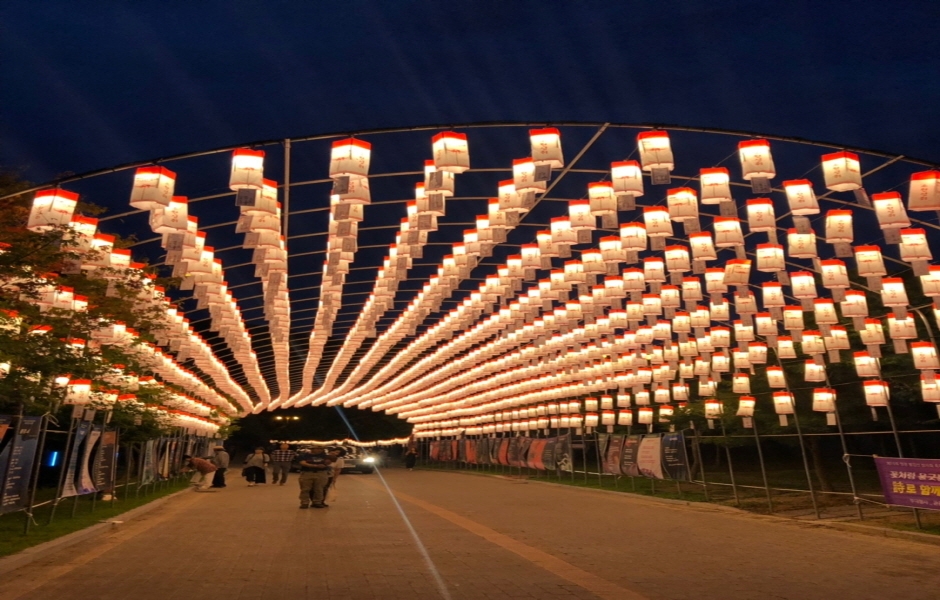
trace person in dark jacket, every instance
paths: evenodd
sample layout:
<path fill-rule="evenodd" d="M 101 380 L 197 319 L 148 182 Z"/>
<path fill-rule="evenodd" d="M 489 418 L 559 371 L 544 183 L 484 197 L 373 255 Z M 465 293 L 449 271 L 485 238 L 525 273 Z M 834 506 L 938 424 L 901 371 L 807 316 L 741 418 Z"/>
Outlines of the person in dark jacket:
<path fill-rule="evenodd" d="M 405 467 L 409 470 L 413 470 L 416 464 L 417 458 L 417 450 L 413 447 L 409 447 L 407 452 L 405 456 Z"/>

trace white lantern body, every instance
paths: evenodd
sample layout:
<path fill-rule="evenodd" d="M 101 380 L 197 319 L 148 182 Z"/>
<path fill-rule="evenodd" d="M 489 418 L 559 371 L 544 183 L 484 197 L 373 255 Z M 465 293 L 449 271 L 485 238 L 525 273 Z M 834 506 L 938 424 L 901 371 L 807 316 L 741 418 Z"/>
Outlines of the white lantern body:
<path fill-rule="evenodd" d="M 371 157 L 371 144 L 367 142 L 353 138 L 332 142 L 329 175 L 332 178 L 344 176 L 368 177 Z"/>
<path fill-rule="evenodd" d="M 432 153 L 435 167 L 440 170 L 455 173 L 462 173 L 470 169 L 469 147 L 466 134 L 451 132 L 442 132 L 432 137 Z"/>
<path fill-rule="evenodd" d="M 849 210 L 831 210 L 826 213 L 825 228 L 826 241 L 831 244 L 836 243 L 851 243 L 854 239 L 852 223 L 852 212 Z"/>
<path fill-rule="evenodd" d="M 859 159 L 857 155 L 851 152 L 843 151 L 823 155 L 822 160 L 823 173 L 827 189 L 835 191 L 851 191 L 861 188 L 862 183 Z"/>
<path fill-rule="evenodd" d="M 901 259 L 907 261 L 929 261 L 933 259 L 927 242 L 926 233 L 925 229 L 915 228 L 906 228 L 900 230 L 900 251 Z"/>
<path fill-rule="evenodd" d="M 756 404 L 756 399 L 750 396 L 741 396 L 739 400 L 736 416 L 749 418 L 753 417 L 755 404 Z"/>
<path fill-rule="evenodd" d="M 644 185 L 643 181 L 642 170 L 638 162 L 634 161 L 623 161 L 611 163 L 611 181 L 614 187 L 614 191 L 618 196 L 623 195 L 631 195 L 637 197 L 643 196 L 644 190 Z"/>
<path fill-rule="evenodd" d="M 234 190 L 245 189 L 252 189 L 261 190 L 263 183 L 263 172 L 264 152 L 243 148 L 234 150 L 232 158 L 232 167 L 230 177 L 230 189 Z"/>
<path fill-rule="evenodd" d="M 871 199 L 880 226 L 885 227 L 896 228 L 909 227 L 911 223 L 903 204 L 900 193 L 895 192 L 890 192 L 886 193 L 877 193 L 872 195 Z"/>
<path fill-rule="evenodd" d="M 940 211 L 940 171 L 927 171 L 913 174 L 910 180 L 908 202 L 908 210 L 915 211 Z"/>
<path fill-rule="evenodd" d="M 669 137 L 667 132 L 654 130 L 639 133 L 637 138 L 640 160 L 643 170 L 650 171 L 653 169 L 666 169 L 670 171 L 674 168 L 674 160 Z"/>
<path fill-rule="evenodd" d="M 794 407 L 792 394 L 785 391 L 778 392 L 773 392 L 773 397 L 775 412 L 779 415 L 789 415 L 794 414 Z"/>
<path fill-rule="evenodd" d="M 555 128 L 543 128 L 529 130 L 531 151 L 531 155 L 536 164 L 545 164 L 549 165 L 554 169 L 559 169 L 564 166 L 564 162 L 559 130 Z"/>
<path fill-rule="evenodd" d="M 867 277 L 879 277 L 887 274 L 881 250 L 879 246 L 864 245 L 866 246 L 856 246 L 854 250 L 857 268 L 860 276 Z"/>
<path fill-rule="evenodd" d="M 802 216 L 816 214 L 820 212 L 818 201 L 813 190 L 811 181 L 806 180 L 792 180 L 783 182 L 784 189 L 787 197 L 790 210 L 794 215 Z"/>
<path fill-rule="evenodd" d="M 667 193 L 667 202 L 669 218 L 673 221 L 681 222 L 697 218 L 699 213 L 698 209 L 696 192 L 691 188 L 684 187 L 671 189 Z"/>
<path fill-rule="evenodd" d="M 78 194 L 59 189 L 42 190 L 35 193 L 26 227 L 31 231 L 38 232 L 48 231 L 60 226 L 66 226 L 70 224 L 79 198 Z"/>
<path fill-rule="evenodd" d="M 770 145 L 768 141 L 763 139 L 740 141 L 738 145 L 739 152 L 738 152 L 742 170 L 742 178 L 749 181 L 754 178 L 762 178 L 771 179 L 775 177 L 776 173 L 770 149 Z"/>
<path fill-rule="evenodd" d="M 753 232 L 764 232 L 776 230 L 776 219 L 772 200 L 765 198 L 748 199 L 746 205 L 749 231 Z"/>
<path fill-rule="evenodd" d="M 168 205 L 172 198 L 175 186 L 175 173 L 159 166 L 137 168 L 135 173 L 130 201 L 132 207 L 142 210 L 150 210 L 155 207 Z"/>
<path fill-rule="evenodd" d="M 828 388 L 815 388 L 813 392 L 813 410 L 819 412 L 824 412 L 828 413 L 836 411 L 835 410 L 836 391 Z"/>
<path fill-rule="evenodd" d="M 730 177 L 727 169 L 723 167 L 716 168 L 704 168 L 700 169 L 700 196 L 702 204 L 709 205 L 713 205 L 729 201 L 733 199 L 730 189 Z"/>
<path fill-rule="evenodd" d="M 889 390 L 889 383 L 882 381 L 875 380 L 873 381 L 864 381 L 863 386 L 864 394 L 867 405 L 873 407 L 882 407 L 887 406 L 890 397 Z"/>
<path fill-rule="evenodd" d="M 645 227 L 647 236 L 652 237 L 664 237 L 673 235 L 673 229 L 668 210 L 660 206 L 651 206 L 649 207 L 644 207 L 643 212 Z"/>

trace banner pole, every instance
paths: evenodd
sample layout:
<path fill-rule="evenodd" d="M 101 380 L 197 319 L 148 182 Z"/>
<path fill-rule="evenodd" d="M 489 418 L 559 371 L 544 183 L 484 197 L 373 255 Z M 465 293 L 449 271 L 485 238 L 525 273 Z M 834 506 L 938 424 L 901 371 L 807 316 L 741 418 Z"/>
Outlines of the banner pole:
<path fill-rule="evenodd" d="M 813 507 L 817 519 L 821 518 L 813 484 L 811 478 L 810 469 L 804 441 L 797 412 L 794 406 L 793 414 L 804 465 L 805 472 Z"/>
<path fill-rule="evenodd" d="M 905 458 L 896 424 L 890 402 L 886 402 L 886 407 L 893 434 L 896 444 L 899 458 Z M 923 528 L 922 525 L 919 510 L 916 508 L 912 508 L 913 513 L 916 526 L 919 530 Z"/>
<path fill-rule="evenodd" d="M 752 428 L 755 438 L 761 472 L 766 494 L 770 513 L 773 514 L 774 512 L 771 489 L 768 482 L 767 474 L 758 431 L 756 421 L 752 421 Z"/>
<path fill-rule="evenodd" d="M 598 433 L 595 431 L 592 436 L 594 440 L 595 444 L 595 455 L 597 459 L 598 478 L 599 486 L 603 488 L 602 469 L 600 453 L 599 440 Z"/>
<path fill-rule="evenodd" d="M 855 482 L 849 455 L 846 437 L 841 422 L 841 418 L 838 409 L 838 403 L 836 403 L 834 412 L 843 454 L 843 461 L 846 467 L 850 485 L 853 496 L 853 503 L 855 504 L 858 517 L 861 522 L 864 518 L 861 504 L 858 494 Z M 828 374 L 827 377 L 827 385 L 831 386 L 828 381 Z"/>
<path fill-rule="evenodd" d="M 49 414 L 47 413 L 41 417 L 42 421 L 38 448 L 31 475 L 31 479 L 25 513 L 24 534 L 28 536 L 31 524 L 34 519 L 32 511 L 39 480 L 39 475 L 49 422 Z"/>
<path fill-rule="evenodd" d="M 704 493 L 706 502 L 710 502 L 710 496 L 707 484 L 707 480 L 701 448 L 701 443 L 697 428 L 692 428 L 694 434 L 693 451 L 697 453 L 698 457 L 698 462 L 701 473 Z"/>
<path fill-rule="evenodd" d="M 733 464 L 730 449 L 729 440 L 724 423 L 723 414 L 719 420 L 721 427 L 722 435 L 724 439 L 725 443 L 726 458 L 728 463 L 729 473 L 735 504 L 736 506 L 740 507 L 740 501 L 734 473 Z"/>
<path fill-rule="evenodd" d="M 71 442 L 73 437 L 76 421 L 75 416 L 71 417 L 65 445 L 63 453 L 63 457 L 56 494 L 51 507 L 49 518 L 47 524 L 51 524 L 53 522 L 57 507 L 60 502 L 71 452 Z"/>
<path fill-rule="evenodd" d="M 115 440 L 114 447 L 112 454 L 113 467 L 110 476 L 109 484 L 111 497 L 109 503 L 111 508 L 113 508 L 116 496 L 116 490 L 117 468 L 119 452 L 120 428 L 116 426 L 115 431 Z"/>

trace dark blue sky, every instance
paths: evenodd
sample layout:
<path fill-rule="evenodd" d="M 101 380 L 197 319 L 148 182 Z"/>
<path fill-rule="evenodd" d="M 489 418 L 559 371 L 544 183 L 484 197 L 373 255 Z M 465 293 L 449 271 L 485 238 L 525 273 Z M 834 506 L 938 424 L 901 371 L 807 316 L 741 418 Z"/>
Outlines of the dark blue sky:
<path fill-rule="evenodd" d="M 730 0 L 711 2 L 406 1 L 360 2 L 41 2 L 6 1 L 0 5 L 0 165 L 19 168 L 35 182 L 65 171 L 80 172 L 126 162 L 250 141 L 332 131 L 415 124 L 502 120 L 568 120 L 669 123 L 718 127 L 804 137 L 899 152 L 940 162 L 940 2 L 758 2 Z"/>

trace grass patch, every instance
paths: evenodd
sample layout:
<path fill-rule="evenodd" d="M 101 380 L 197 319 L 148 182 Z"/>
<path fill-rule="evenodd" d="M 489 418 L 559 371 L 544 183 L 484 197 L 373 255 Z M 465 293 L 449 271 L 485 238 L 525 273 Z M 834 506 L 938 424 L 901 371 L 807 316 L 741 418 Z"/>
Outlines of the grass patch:
<path fill-rule="evenodd" d="M 189 486 L 188 478 L 180 478 L 157 485 L 156 489 L 150 485 L 143 487 L 135 498 L 133 483 L 127 495 L 120 495 L 113 503 L 100 501 L 94 502 L 91 494 L 62 500 L 56 509 L 53 523 L 48 523 L 52 507 L 51 503 L 34 508 L 34 522 L 30 527 L 29 533 L 24 535 L 25 513 L 21 511 L 0 516 L 0 556 L 7 556 L 21 551 L 25 549 L 63 536 L 115 517 L 125 512 L 186 488 Z M 54 495 L 55 490 L 46 490 L 38 495 L 37 502 L 41 502 L 50 495 Z"/>

